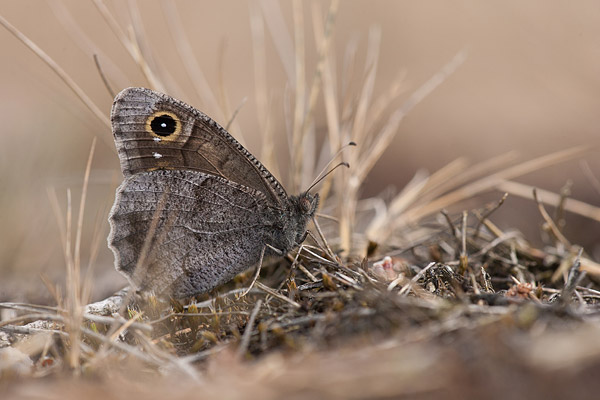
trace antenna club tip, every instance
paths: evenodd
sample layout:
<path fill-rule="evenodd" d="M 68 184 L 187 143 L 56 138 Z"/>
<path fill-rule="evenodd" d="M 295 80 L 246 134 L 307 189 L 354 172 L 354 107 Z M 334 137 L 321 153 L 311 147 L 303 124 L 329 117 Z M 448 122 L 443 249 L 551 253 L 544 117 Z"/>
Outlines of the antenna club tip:
<path fill-rule="evenodd" d="M 346 162 L 342 162 L 341 165 L 346 166 L 344 167 L 350 168 L 350 164 Z"/>

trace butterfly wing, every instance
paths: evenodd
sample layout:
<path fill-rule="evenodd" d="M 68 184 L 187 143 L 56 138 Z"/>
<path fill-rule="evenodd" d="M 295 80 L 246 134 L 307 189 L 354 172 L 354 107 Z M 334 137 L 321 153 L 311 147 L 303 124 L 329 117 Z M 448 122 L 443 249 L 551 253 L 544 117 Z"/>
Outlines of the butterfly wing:
<path fill-rule="evenodd" d="M 117 192 L 117 198 L 109 216 L 111 231 L 108 246 L 114 251 L 116 268 L 130 279 L 136 288 L 180 298 L 208 291 L 258 262 L 265 241 L 261 232 L 265 232 L 272 223 L 265 196 L 255 190 L 215 176 L 195 171 L 179 170 L 155 170 L 135 174 L 126 178 Z"/>
<path fill-rule="evenodd" d="M 123 173 L 126 177 L 140 172 L 161 169 L 192 170 L 220 177 L 254 189 L 264 194 L 271 205 L 281 208 L 287 198 L 287 194 L 281 185 L 263 165 L 226 131 L 220 125 L 198 110 L 182 102 L 163 94 L 144 88 L 128 88 L 119 93 L 115 99 L 111 114 L 112 127 Z"/>

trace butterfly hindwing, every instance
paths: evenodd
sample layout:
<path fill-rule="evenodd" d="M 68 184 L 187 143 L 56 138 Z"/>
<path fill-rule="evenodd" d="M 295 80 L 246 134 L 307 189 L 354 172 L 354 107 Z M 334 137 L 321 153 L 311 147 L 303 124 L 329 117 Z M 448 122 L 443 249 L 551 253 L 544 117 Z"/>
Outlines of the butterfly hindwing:
<path fill-rule="evenodd" d="M 115 255 L 117 269 L 125 274 L 141 289 L 151 289 L 159 293 L 167 292 L 175 297 L 182 297 L 206 291 L 219 284 L 225 282 L 257 262 L 265 239 L 259 232 L 265 232 L 272 223 L 264 196 L 253 190 L 211 175 L 185 170 L 157 170 L 135 174 L 125 179 L 118 192 L 117 199 L 110 215 L 111 232 L 109 243 Z"/>

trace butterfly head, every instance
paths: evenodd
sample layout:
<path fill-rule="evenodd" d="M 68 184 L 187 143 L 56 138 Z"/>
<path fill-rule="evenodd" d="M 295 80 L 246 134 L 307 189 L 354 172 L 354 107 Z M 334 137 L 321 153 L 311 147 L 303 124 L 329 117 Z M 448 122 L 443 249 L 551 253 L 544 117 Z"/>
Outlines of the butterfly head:
<path fill-rule="evenodd" d="M 298 206 L 300 214 L 308 217 L 306 218 L 312 218 L 318 206 L 319 202 L 319 194 L 317 193 L 313 195 L 307 192 L 301 194 L 298 198 Z"/>
<path fill-rule="evenodd" d="M 306 226 L 308 222 L 314 215 L 319 203 L 319 194 L 312 194 L 305 192 L 297 196 L 290 197 L 292 208 L 292 212 L 295 216 L 290 219 L 294 225 L 290 233 L 293 232 L 293 236 L 289 238 L 291 247 L 301 244 L 307 236 Z"/>

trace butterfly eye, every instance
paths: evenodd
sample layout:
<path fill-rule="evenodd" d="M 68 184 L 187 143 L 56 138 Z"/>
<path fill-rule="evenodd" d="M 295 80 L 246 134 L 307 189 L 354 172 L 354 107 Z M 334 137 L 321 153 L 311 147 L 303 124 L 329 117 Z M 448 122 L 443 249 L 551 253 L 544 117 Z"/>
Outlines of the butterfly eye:
<path fill-rule="evenodd" d="M 302 197 L 300 200 L 300 207 L 301 207 L 303 212 L 307 212 L 310 211 L 311 207 L 311 203 L 309 199 L 306 197 Z"/>
<path fill-rule="evenodd" d="M 158 111 L 151 115 L 146 122 L 146 130 L 158 137 L 162 138 L 166 138 L 177 135 L 181 130 L 181 123 L 175 114 L 165 111 Z"/>

